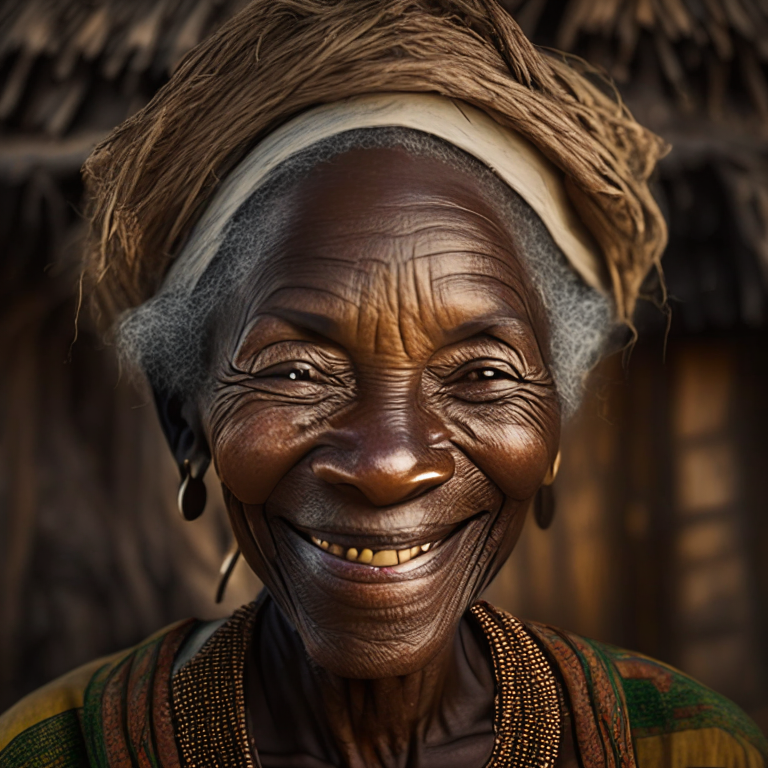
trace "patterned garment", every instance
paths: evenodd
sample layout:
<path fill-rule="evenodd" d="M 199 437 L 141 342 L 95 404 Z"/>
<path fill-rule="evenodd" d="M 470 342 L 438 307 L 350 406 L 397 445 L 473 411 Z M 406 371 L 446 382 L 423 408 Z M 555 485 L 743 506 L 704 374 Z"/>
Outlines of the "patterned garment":
<path fill-rule="evenodd" d="M 177 651 L 199 623 L 192 620 L 167 628 L 133 649 L 83 667 L 30 695 L 0 718 L 0 768 L 108 768 L 178 768 L 191 763 L 215 766 L 253 765 L 244 728 L 242 677 L 246 645 L 255 610 L 254 603 L 235 613 L 175 677 L 171 674 Z M 768 744 L 753 722 L 731 702 L 674 669 L 649 658 L 536 623 L 525 625 L 559 671 L 569 698 L 583 768 L 768 768 Z M 210 702 L 206 727 L 190 727 L 193 690 Z M 502 620 L 506 615 L 481 601 L 475 609 Z"/>

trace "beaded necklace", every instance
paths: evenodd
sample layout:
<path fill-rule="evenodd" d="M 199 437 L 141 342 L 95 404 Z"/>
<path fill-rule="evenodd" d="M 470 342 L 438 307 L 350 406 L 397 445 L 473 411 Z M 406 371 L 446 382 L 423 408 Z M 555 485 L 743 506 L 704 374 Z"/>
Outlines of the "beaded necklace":
<path fill-rule="evenodd" d="M 172 682 L 172 693 L 175 728 L 184 765 L 193 768 L 257 768 L 249 743 L 245 706 L 244 673 L 248 643 L 256 614 L 255 603 L 240 609 L 213 635 L 200 652 L 175 675 Z M 469 610 L 482 629 L 490 647 L 496 681 L 494 727 L 496 735 L 493 752 L 485 768 L 553 768 L 558 752 L 561 724 L 561 707 L 558 687 L 549 662 L 521 621 L 481 600 Z"/>

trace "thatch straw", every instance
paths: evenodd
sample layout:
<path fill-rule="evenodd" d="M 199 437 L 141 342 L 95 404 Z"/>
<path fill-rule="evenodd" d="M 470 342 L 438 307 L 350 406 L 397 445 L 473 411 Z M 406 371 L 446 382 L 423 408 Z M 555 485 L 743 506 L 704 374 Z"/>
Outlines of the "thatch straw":
<path fill-rule="evenodd" d="M 494 0 L 256 0 L 188 55 L 172 78 L 147 107 L 117 128 L 94 152 L 84 168 L 92 227 L 83 269 L 86 280 L 95 290 L 99 306 L 111 315 L 147 300 L 157 289 L 179 249 L 220 179 L 267 133 L 306 107 L 364 93 L 393 91 L 435 92 L 471 103 L 531 140 L 564 173 L 568 194 L 602 250 L 613 287 L 619 318 L 629 322 L 643 278 L 659 260 L 666 241 L 666 227 L 646 182 L 666 145 L 561 58 L 540 53 L 525 37 L 516 23 Z"/>

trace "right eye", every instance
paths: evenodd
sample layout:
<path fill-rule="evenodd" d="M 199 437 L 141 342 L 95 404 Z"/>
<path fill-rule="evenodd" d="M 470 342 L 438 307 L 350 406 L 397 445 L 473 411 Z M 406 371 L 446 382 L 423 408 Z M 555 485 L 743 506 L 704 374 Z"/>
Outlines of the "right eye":
<path fill-rule="evenodd" d="M 321 383 L 326 377 L 322 374 L 312 365 L 303 361 L 291 361 L 273 365 L 254 374 L 257 378 L 263 379 L 267 378 L 285 380 L 289 382 Z"/>

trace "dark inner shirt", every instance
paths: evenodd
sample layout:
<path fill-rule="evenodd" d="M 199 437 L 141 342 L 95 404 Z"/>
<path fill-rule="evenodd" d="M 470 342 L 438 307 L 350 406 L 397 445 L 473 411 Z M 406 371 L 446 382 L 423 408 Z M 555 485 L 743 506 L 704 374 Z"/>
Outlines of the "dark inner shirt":
<path fill-rule="evenodd" d="M 249 732 L 252 748 L 263 768 L 338 768 L 343 763 L 324 714 L 325 704 L 299 636 L 272 599 L 266 598 L 258 612 L 246 668 L 246 689 Z M 439 718 L 428 728 L 425 739 L 418 752 L 408 754 L 408 765 L 420 768 L 481 768 L 488 763 L 494 744 L 494 711 L 495 681 L 490 651 L 481 629 L 471 619 L 463 618 L 455 639 L 455 680 L 449 682 L 466 692 L 453 707 L 442 707 Z M 563 715 L 563 728 L 556 768 L 578 768 L 571 719 L 567 711 Z"/>

